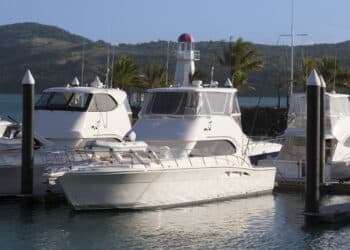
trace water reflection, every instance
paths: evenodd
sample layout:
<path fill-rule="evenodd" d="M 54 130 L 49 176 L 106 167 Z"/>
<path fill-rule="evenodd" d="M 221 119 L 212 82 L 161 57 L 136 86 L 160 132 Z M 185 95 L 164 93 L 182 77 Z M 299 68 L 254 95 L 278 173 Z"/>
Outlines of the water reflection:
<path fill-rule="evenodd" d="M 124 212 L 117 211 L 78 213 L 74 212 L 66 205 L 56 206 L 37 205 L 30 207 L 16 203 L 12 204 L 0 204 L 0 241 L 5 248 L 30 249 L 91 249 L 160 248 L 237 248 L 241 249 L 254 248 L 281 248 L 285 249 L 308 248 L 345 248 L 345 244 L 349 239 L 350 228 L 347 226 L 339 228 L 327 228 L 321 227 L 306 231 L 303 227 L 303 197 L 299 195 L 277 194 L 214 203 L 197 206 L 152 211 Z"/>
<path fill-rule="evenodd" d="M 173 247 L 188 246 L 201 248 L 204 247 L 216 246 L 219 242 L 225 242 L 229 244 L 233 241 L 239 240 L 250 234 L 249 232 L 253 226 L 255 231 L 265 231 L 266 221 L 273 221 L 274 213 L 274 197 L 270 195 L 265 196 L 214 203 L 204 205 L 164 210 L 120 213 L 101 213 L 97 215 L 89 213 L 81 213 L 74 215 L 73 223 L 77 221 L 84 221 L 84 223 L 90 223 L 92 216 L 101 221 L 104 220 L 109 222 L 104 227 L 99 230 L 99 234 L 109 245 L 117 247 L 136 247 L 140 246 L 157 247 L 164 246 Z M 115 238 L 119 238 L 119 242 L 115 246 Z M 113 237 L 103 237 L 112 233 Z"/>

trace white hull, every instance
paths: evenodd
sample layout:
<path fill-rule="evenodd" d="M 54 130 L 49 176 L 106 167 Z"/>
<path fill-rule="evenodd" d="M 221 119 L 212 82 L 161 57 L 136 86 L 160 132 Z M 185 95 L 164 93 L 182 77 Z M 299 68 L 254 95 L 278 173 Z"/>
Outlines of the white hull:
<path fill-rule="evenodd" d="M 85 209 L 108 209 L 112 208 L 129 209 L 137 209 L 183 205 L 185 204 L 206 202 L 214 200 L 252 195 L 260 193 L 271 192 L 274 186 L 275 168 L 253 168 L 211 167 L 198 169 L 198 168 L 158 170 L 121 171 L 123 170 L 116 171 L 73 172 L 67 173 L 60 178 L 60 181 L 68 200 L 74 208 L 78 210 Z"/>
<path fill-rule="evenodd" d="M 291 181 L 295 181 L 299 182 L 305 180 L 306 172 L 306 163 L 301 161 L 294 161 L 272 160 L 262 160 L 258 162 L 260 166 L 266 165 L 267 166 L 276 166 L 276 182 Z M 342 162 L 336 163 L 327 163 L 325 166 L 325 177 L 326 181 L 336 181 L 340 179 L 345 178 L 350 176 L 350 168 L 348 163 Z"/>

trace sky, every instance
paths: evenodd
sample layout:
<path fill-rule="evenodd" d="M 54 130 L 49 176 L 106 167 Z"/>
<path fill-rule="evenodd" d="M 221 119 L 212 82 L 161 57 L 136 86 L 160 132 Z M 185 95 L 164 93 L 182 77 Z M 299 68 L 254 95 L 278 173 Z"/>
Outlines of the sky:
<path fill-rule="evenodd" d="M 187 32 L 193 35 L 195 41 L 222 40 L 236 39 L 240 37 L 251 42 L 263 44 L 290 44 L 290 37 L 280 37 L 281 34 L 291 34 L 291 20 L 292 0 L 97 0 L 0 0 L 0 25 L 24 22 L 36 22 L 59 27 L 76 34 L 81 35 L 93 40 L 103 40 L 114 44 L 125 43 L 138 43 L 159 40 L 176 40 L 179 34 Z M 294 28 L 295 34 L 307 34 L 307 36 L 295 36 L 295 45 L 321 43 L 332 43 L 350 40 L 350 0 L 294 0 Z"/>

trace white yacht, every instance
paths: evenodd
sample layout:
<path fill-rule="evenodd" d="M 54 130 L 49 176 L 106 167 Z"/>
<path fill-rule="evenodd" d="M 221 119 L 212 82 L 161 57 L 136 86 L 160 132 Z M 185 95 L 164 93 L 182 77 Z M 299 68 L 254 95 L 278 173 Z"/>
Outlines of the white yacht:
<path fill-rule="evenodd" d="M 34 195 L 41 195 L 45 193 L 47 188 L 46 179 L 43 174 L 48 164 L 68 166 L 71 161 L 84 161 L 89 159 L 89 155 L 79 153 L 75 150 L 82 148 L 85 142 L 93 139 L 113 142 L 122 140 L 127 131 L 131 129 L 131 110 L 128 102 L 126 93 L 122 90 L 105 88 L 98 78 L 89 87 L 79 87 L 76 78 L 71 86 L 51 88 L 45 90 L 35 105 L 34 119 L 35 129 L 34 155 Z M 8 129 L 12 126 L 10 122 L 1 121 L 0 126 L 4 135 L 0 140 L 0 196 L 16 195 L 21 193 L 21 144 L 22 142 L 20 125 L 16 125 L 14 129 Z"/>
<path fill-rule="evenodd" d="M 325 157 L 326 163 L 325 176 L 326 180 L 333 180 L 350 177 L 350 133 L 347 126 L 350 124 L 350 96 L 345 94 L 325 93 Z M 272 163 L 277 169 L 276 181 L 303 181 L 305 177 L 306 159 L 306 119 L 307 115 L 306 108 L 306 97 L 305 93 L 300 93 L 291 95 L 290 103 L 290 107 L 288 115 L 288 127 L 284 134 L 286 140 L 277 158 L 268 160 L 259 161 L 259 164 L 267 164 L 269 167 Z"/>
<path fill-rule="evenodd" d="M 75 209 L 97 209 L 120 208 L 135 209 L 174 206 L 251 195 L 260 193 L 271 192 L 274 186 L 275 167 L 255 167 L 250 163 L 247 151 L 247 138 L 241 131 L 239 107 L 237 103 L 236 89 L 230 87 L 218 88 L 216 82 L 205 85 L 198 81 L 189 82 L 189 73 L 193 73 L 192 64 L 196 55 L 193 50 L 192 36 L 185 34 L 179 37 L 178 63 L 173 87 L 153 89 L 149 91 L 138 122 L 127 136 L 131 142 L 124 142 L 107 147 L 111 156 L 106 162 L 73 165 L 69 169 L 52 171 L 50 176 L 57 176 L 68 200 Z M 134 142 L 135 134 L 139 140 L 145 140 L 149 145 L 141 141 Z M 96 146 L 101 148 L 101 144 Z"/>

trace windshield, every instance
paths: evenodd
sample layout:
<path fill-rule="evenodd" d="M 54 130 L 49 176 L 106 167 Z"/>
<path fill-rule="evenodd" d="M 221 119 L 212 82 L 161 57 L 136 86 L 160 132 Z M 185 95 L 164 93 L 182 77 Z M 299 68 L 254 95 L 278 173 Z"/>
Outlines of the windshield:
<path fill-rule="evenodd" d="M 146 114 L 166 114 L 177 115 L 192 114 L 196 114 L 196 109 L 197 111 L 199 97 L 198 93 L 174 92 L 157 92 L 149 94 L 145 103 L 145 107 L 143 113 Z"/>
<path fill-rule="evenodd" d="M 35 109 L 38 110 L 58 110 L 79 111 L 86 111 L 91 98 L 91 94 L 83 93 L 56 92 L 47 92 L 42 94 L 38 101 L 36 102 Z"/>
<path fill-rule="evenodd" d="M 231 93 L 219 92 L 155 92 L 147 94 L 142 114 L 157 114 L 180 115 L 225 115 L 238 114 L 240 113 L 238 104 L 236 100 L 237 99 L 235 95 Z"/>

